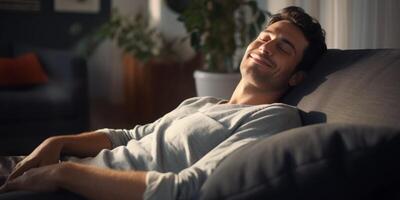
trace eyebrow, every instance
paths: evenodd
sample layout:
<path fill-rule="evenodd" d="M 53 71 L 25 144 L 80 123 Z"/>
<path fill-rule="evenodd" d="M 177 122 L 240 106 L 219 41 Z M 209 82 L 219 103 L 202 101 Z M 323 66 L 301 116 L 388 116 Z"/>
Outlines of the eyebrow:
<path fill-rule="evenodd" d="M 278 39 L 280 39 L 280 40 L 288 45 L 294 50 L 295 54 L 297 53 L 296 49 L 293 43 L 287 39 L 283 37 L 282 37 Z M 275 34 L 271 31 L 269 30 L 264 30 L 263 32 Z"/>

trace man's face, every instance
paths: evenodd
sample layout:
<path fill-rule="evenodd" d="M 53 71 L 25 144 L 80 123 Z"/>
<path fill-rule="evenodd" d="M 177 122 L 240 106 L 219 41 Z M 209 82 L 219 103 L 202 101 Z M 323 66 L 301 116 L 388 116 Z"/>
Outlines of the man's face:
<path fill-rule="evenodd" d="M 294 73 L 295 68 L 302 58 L 304 51 L 308 45 L 308 42 L 300 29 L 293 24 L 286 20 L 281 20 L 270 25 L 263 31 L 259 35 L 248 47 L 241 63 L 240 69 L 242 74 L 242 78 L 246 80 L 255 87 L 267 91 L 279 91 L 286 90 L 290 86 L 295 85 L 302 80 L 298 76 L 299 73 Z"/>

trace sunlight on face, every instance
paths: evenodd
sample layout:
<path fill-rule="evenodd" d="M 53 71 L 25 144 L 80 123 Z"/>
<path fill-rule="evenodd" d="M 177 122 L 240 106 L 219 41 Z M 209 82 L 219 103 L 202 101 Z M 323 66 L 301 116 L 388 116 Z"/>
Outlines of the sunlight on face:
<path fill-rule="evenodd" d="M 290 22 L 286 20 L 282 20 L 268 26 L 266 30 L 262 31 L 256 39 L 248 47 L 241 64 L 241 70 L 243 77 L 248 77 L 250 83 L 259 88 L 279 90 L 286 89 L 289 81 L 297 65 L 302 59 L 304 51 L 308 45 L 308 42 L 300 29 Z"/>

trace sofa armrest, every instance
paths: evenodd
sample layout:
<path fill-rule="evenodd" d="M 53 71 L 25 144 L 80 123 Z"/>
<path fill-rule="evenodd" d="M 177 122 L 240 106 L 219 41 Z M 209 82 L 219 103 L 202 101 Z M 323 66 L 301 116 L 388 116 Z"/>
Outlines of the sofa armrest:
<path fill-rule="evenodd" d="M 206 181 L 200 191 L 199 199 L 270 199 L 274 200 L 305 199 L 311 200 L 324 199 L 398 199 L 392 197 L 398 195 L 397 188 L 400 178 L 400 160 L 398 156 L 400 152 L 400 129 L 383 127 L 349 124 L 319 124 L 292 129 L 255 142 L 239 149 L 224 160 Z"/>

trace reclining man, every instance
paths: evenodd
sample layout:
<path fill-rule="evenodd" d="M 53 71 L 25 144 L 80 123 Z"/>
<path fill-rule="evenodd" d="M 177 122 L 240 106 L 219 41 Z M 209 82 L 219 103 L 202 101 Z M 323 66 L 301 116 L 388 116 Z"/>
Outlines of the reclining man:
<path fill-rule="evenodd" d="M 222 160 L 235 150 L 251 142 L 301 125 L 301 121 L 297 109 L 291 106 L 279 103 L 281 97 L 290 87 L 299 84 L 304 78 L 304 71 L 308 68 L 326 51 L 325 36 L 320 24 L 298 7 L 288 7 L 272 17 L 268 25 L 248 47 L 240 65 L 241 79 L 230 99 L 224 100 L 208 97 L 192 98 L 184 101 L 174 110 L 153 123 L 135 127 L 130 130 L 103 129 L 92 132 L 76 135 L 52 137 L 46 140 L 16 166 L 1 191 L 27 190 L 36 191 L 53 191 L 64 189 L 91 199 L 189 199 L 194 197 L 202 185 Z M 60 162 L 60 155 L 68 155 L 67 162 Z"/>

